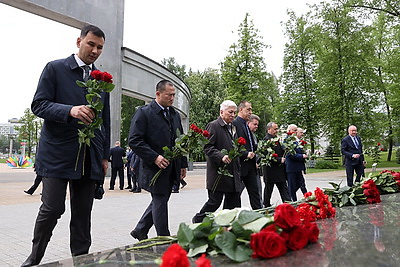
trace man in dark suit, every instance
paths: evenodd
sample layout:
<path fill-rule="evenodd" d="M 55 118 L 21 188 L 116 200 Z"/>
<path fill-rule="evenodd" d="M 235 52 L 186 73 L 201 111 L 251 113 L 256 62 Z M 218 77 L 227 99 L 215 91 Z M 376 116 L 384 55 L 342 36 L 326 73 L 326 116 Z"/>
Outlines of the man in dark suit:
<path fill-rule="evenodd" d="M 271 166 L 263 166 L 263 177 L 265 185 L 264 192 L 264 207 L 270 207 L 271 205 L 270 201 L 273 190 L 275 184 L 278 189 L 283 203 L 287 201 L 291 201 L 288 190 L 285 169 L 285 164 L 284 150 L 281 144 L 278 140 L 273 149 L 278 156 L 277 158 L 277 162 L 271 162 Z M 276 138 L 279 130 L 277 123 L 273 122 L 269 122 L 267 125 L 267 133 L 263 140 L 268 140 Z"/>
<path fill-rule="evenodd" d="M 192 219 L 192 223 L 197 223 L 202 222 L 205 217 L 207 212 L 214 212 L 219 208 L 224 197 L 223 209 L 232 209 L 241 206 L 240 194 L 243 189 L 243 185 L 240 179 L 240 162 L 238 158 L 233 160 L 221 152 L 222 149 L 231 150 L 233 147 L 233 139 L 237 137 L 235 127 L 232 123 L 235 117 L 237 108 L 236 104 L 230 100 L 226 100 L 220 104 L 220 117 L 207 125 L 206 129 L 210 134 L 209 141 L 204 147 L 204 151 L 207 157 L 206 186 L 208 193 L 208 199 L 201 209 Z M 218 174 L 218 170 L 225 165 L 227 165 L 227 169 L 233 177 Z"/>
<path fill-rule="evenodd" d="M 297 201 L 296 191 L 301 188 L 302 180 L 304 180 L 303 173 L 306 170 L 305 165 L 305 160 L 308 156 L 303 151 L 300 147 L 297 147 L 294 154 L 288 153 L 285 160 L 287 177 L 288 183 L 289 194 L 292 200 L 293 201 Z M 297 125 L 292 124 L 287 127 L 287 133 L 295 136 L 297 131 Z M 296 141 L 297 145 L 299 143 Z"/>
<path fill-rule="evenodd" d="M 362 145 L 361 138 L 357 134 L 357 127 L 353 125 L 348 127 L 348 131 L 349 135 L 342 139 L 341 146 L 341 151 L 345 158 L 346 173 L 347 177 L 347 182 L 348 186 L 353 186 L 353 182 L 354 170 L 356 173 L 356 177 L 355 181 L 360 183 L 360 179 L 364 174 L 364 168 L 365 164 Z"/>
<path fill-rule="evenodd" d="M 171 149 L 175 145 L 176 131 L 183 132 L 180 116 L 172 106 L 176 91 L 174 85 L 169 80 L 162 80 L 156 86 L 156 99 L 149 104 L 138 109 L 132 119 L 130 128 L 129 141 L 129 145 L 132 149 L 140 158 L 140 180 L 139 178 L 140 187 L 150 192 L 152 197 L 152 200 L 136 226 L 131 232 L 132 237 L 140 240 L 146 239 L 150 228 L 154 225 L 158 236 L 170 236 L 168 224 L 168 203 L 171 193 L 172 187 L 176 180 L 182 179 L 186 177 L 187 159 L 185 156 L 172 161 L 167 160 L 163 155 L 164 154 L 163 147 L 166 146 Z M 153 185 L 150 186 L 150 180 L 160 169 L 164 169 Z"/>
<path fill-rule="evenodd" d="M 259 126 L 260 121 L 260 117 L 254 114 L 251 114 L 247 123 L 248 126 L 251 132 L 253 139 L 253 140 L 257 147 L 258 142 L 257 138 L 255 134 Z M 262 187 L 261 178 L 260 178 L 262 174 L 260 166 L 257 163 L 257 182 L 260 199 L 261 203 L 263 203 L 262 197 L 263 195 L 262 191 Z M 258 159 L 256 155 L 256 162 L 258 162 Z"/>
<path fill-rule="evenodd" d="M 240 158 L 241 168 L 241 178 L 247 190 L 249 196 L 250 204 L 253 210 L 262 208 L 261 197 L 259 193 L 257 180 L 258 176 L 257 172 L 255 152 L 257 148 L 256 144 L 253 139 L 253 136 L 247 124 L 249 118 L 252 113 L 252 107 L 250 102 L 246 101 L 242 101 L 237 108 L 239 109 L 237 118 L 233 122 L 233 124 L 236 128 L 238 137 L 242 137 L 246 139 L 246 146 L 245 144 L 246 151 L 243 152 Z"/>
<path fill-rule="evenodd" d="M 35 166 L 36 174 L 43 176 L 42 201 L 34 228 L 32 252 L 22 266 L 32 266 L 40 263 L 58 220 L 64 212 L 67 187 L 69 187 L 71 216 L 70 227 L 70 249 L 73 256 L 87 254 L 91 243 L 91 212 L 97 183 L 102 180 L 106 172 L 108 164 L 110 141 L 110 116 L 109 93 L 101 93 L 101 97 L 104 107 L 98 115 L 103 121 L 102 128 L 94 130 L 94 135 L 89 146 L 79 149 L 78 134 L 78 129 L 81 129 L 92 122 L 96 115 L 87 105 L 85 89 L 78 86 L 76 80 L 86 80 L 89 76 L 89 71 L 96 69 L 94 63 L 101 53 L 105 42 L 105 36 L 102 30 L 95 26 L 89 25 L 82 28 L 80 36 L 77 40 L 78 53 L 67 58 L 50 62 L 46 66 L 41 75 L 31 107 L 34 114 L 44 119 Z M 78 156 L 77 167 L 75 165 Z"/>
<path fill-rule="evenodd" d="M 124 182 L 124 166 L 123 159 L 126 155 L 126 153 L 124 149 L 120 147 L 120 142 L 116 141 L 114 147 L 110 149 L 110 156 L 109 160 L 111 163 L 111 173 L 110 186 L 109 190 L 114 190 L 115 182 L 117 174 L 118 172 L 119 182 L 119 186 L 120 190 L 123 190 Z"/>

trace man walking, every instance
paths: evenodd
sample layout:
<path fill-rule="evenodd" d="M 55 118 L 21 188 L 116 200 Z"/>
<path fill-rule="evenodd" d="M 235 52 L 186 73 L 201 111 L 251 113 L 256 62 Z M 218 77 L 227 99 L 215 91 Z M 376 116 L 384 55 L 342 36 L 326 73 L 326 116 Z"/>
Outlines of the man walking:
<path fill-rule="evenodd" d="M 237 108 L 239 109 L 237 118 L 233 122 L 233 124 L 236 128 L 238 137 L 242 137 L 246 139 L 246 146 L 245 144 L 246 151 L 242 153 L 240 158 L 241 168 L 241 178 L 247 190 L 249 197 L 251 206 L 253 210 L 259 209 L 262 207 L 261 202 L 261 198 L 259 193 L 257 181 L 258 177 L 256 163 L 255 150 L 256 152 L 257 147 L 247 123 L 252 113 L 252 107 L 250 102 L 246 101 L 242 101 Z"/>
<path fill-rule="evenodd" d="M 345 161 L 347 180 L 347 186 L 353 186 L 353 182 L 354 170 L 356 173 L 356 177 L 355 181 L 360 183 L 360 179 L 364 174 L 364 168 L 365 164 L 362 145 L 361 138 L 357 134 L 357 127 L 353 125 L 348 127 L 348 133 L 349 133 L 346 137 L 342 139 L 341 146 L 341 152 L 345 157 Z"/>
<path fill-rule="evenodd" d="M 119 186 L 120 190 L 124 190 L 124 164 L 123 159 L 126 155 L 126 153 L 124 149 L 120 147 L 120 141 L 116 141 L 114 147 L 110 149 L 110 156 L 109 160 L 111 163 L 111 175 L 110 186 L 109 190 L 114 190 L 115 182 L 117 174 L 118 172 L 119 182 Z"/>
<path fill-rule="evenodd" d="M 287 201 L 291 201 L 288 190 L 285 169 L 285 164 L 284 150 L 281 144 L 278 140 L 273 148 L 273 149 L 277 155 L 277 162 L 271 162 L 270 166 L 263 166 L 263 177 L 265 185 L 264 192 L 264 207 L 270 207 L 271 205 L 270 201 L 275 184 L 278 189 L 283 203 Z M 270 140 L 276 138 L 279 130 L 278 124 L 274 122 L 269 122 L 267 125 L 267 133 L 263 140 Z"/>
<path fill-rule="evenodd" d="M 243 189 L 243 185 L 240 179 L 240 159 L 233 160 L 221 152 L 223 149 L 230 150 L 233 148 L 233 141 L 236 136 L 236 130 L 232 123 L 235 117 L 237 108 L 236 104 L 230 100 L 226 100 L 220 104 L 220 117 L 207 125 L 206 129 L 210 134 L 209 141 L 204 147 L 204 151 L 207 157 L 206 185 L 208 193 L 208 199 L 201 209 L 192 219 L 192 223 L 197 223 L 202 222 L 205 217 L 207 212 L 214 212 L 219 208 L 224 198 L 223 209 L 232 209 L 241 206 L 240 194 Z M 222 166 L 226 165 L 229 172 L 233 177 L 225 176 L 217 172 Z"/>
<path fill-rule="evenodd" d="M 69 187 L 71 216 L 70 224 L 70 248 L 72 256 L 76 256 L 88 253 L 91 242 L 91 214 L 95 193 L 96 183 L 102 180 L 108 167 L 110 140 L 110 116 L 109 93 L 101 93 L 100 96 L 104 106 L 101 112 L 97 116 L 103 120 L 102 128 L 94 130 L 94 136 L 91 140 L 90 146 L 83 146 L 84 149 L 79 149 L 78 130 L 93 122 L 96 115 L 87 105 L 85 90 L 76 84 L 77 80 L 84 81 L 88 79 L 90 71 L 96 69 L 94 63 L 102 52 L 105 41 L 105 36 L 102 30 L 92 25 L 88 25 L 82 28 L 81 33 L 77 41 L 78 53 L 61 60 L 56 60 L 48 63 L 42 72 L 31 107 L 34 114 L 44 119 L 35 166 L 36 173 L 42 177 L 42 201 L 36 221 L 33 236 L 32 253 L 21 266 L 29 266 L 38 265 L 43 257 L 48 243 L 58 220 L 65 211 L 65 203 L 67 188 Z"/>
<path fill-rule="evenodd" d="M 163 147 L 167 145 L 171 150 L 175 143 L 177 129 L 181 133 L 183 133 L 180 116 L 172 106 L 175 98 L 176 90 L 171 81 L 165 80 L 161 80 L 156 86 L 156 99 L 149 104 L 141 107 L 137 110 L 131 122 L 129 138 L 129 145 L 132 149 L 140 158 L 140 177 L 139 182 L 145 181 L 140 187 L 150 192 L 152 200 L 134 229 L 131 232 L 131 236 L 139 240 L 146 239 L 150 228 L 154 225 L 158 236 L 169 236 L 170 234 L 168 223 L 168 201 L 170 197 L 172 188 L 176 180 L 182 179 L 186 177 L 187 159 L 185 156 L 172 161 L 167 160 L 163 155 L 164 154 Z M 153 185 L 150 185 L 150 180 L 161 169 L 163 170 Z"/>
<path fill-rule="evenodd" d="M 295 149 L 294 154 L 288 153 L 285 161 L 286 165 L 286 169 L 288 184 L 289 194 L 292 200 L 293 201 L 297 201 L 297 197 L 296 192 L 300 187 L 302 182 L 300 181 L 304 180 L 303 173 L 305 170 L 305 160 L 307 156 L 300 147 L 297 146 Z M 293 124 L 288 126 L 287 131 L 288 135 L 296 135 L 297 130 L 297 126 Z M 297 145 L 298 143 L 296 140 L 295 142 Z"/>

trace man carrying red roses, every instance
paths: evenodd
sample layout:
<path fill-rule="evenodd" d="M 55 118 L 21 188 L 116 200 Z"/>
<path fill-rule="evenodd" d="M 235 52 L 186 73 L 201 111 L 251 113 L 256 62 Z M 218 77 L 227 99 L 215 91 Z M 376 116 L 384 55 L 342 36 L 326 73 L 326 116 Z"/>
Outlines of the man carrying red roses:
<path fill-rule="evenodd" d="M 279 140 L 273 148 L 275 152 L 277 160 L 276 162 L 272 161 L 270 166 L 263 166 L 263 177 L 265 185 L 264 192 L 264 199 L 263 203 L 265 208 L 271 206 L 270 200 L 273 192 L 274 185 L 276 185 L 279 191 L 282 201 L 283 202 L 287 201 L 291 201 L 288 190 L 286 178 L 285 167 L 284 163 L 285 161 L 284 155 L 284 151 Z M 267 125 L 267 133 L 263 140 L 268 140 L 276 138 L 279 128 L 278 124 L 274 122 L 269 122 Z"/>
<path fill-rule="evenodd" d="M 241 206 L 241 202 L 240 195 L 243 188 L 243 185 L 240 179 L 240 164 L 239 159 L 233 160 L 227 155 L 222 152 L 224 149 L 228 151 L 233 148 L 233 141 L 236 136 L 236 127 L 232 125 L 236 113 L 237 107 L 235 103 L 229 99 L 220 104 L 220 117 L 207 125 L 206 130 L 210 133 L 209 141 L 204 147 L 204 151 L 207 157 L 207 178 L 206 185 L 208 192 L 208 199 L 199 212 L 192 218 L 192 223 L 201 223 L 207 212 L 214 212 L 219 208 L 224 197 L 223 209 L 232 209 Z M 228 172 L 233 176 L 221 175 L 217 171 L 225 165 L 226 165 Z"/>
<path fill-rule="evenodd" d="M 241 154 L 240 158 L 241 172 L 241 178 L 247 190 L 249 196 L 250 204 L 253 210 L 262 208 L 261 198 L 257 181 L 258 177 L 255 150 L 256 152 L 257 147 L 252 134 L 247 123 L 252 113 L 252 106 L 250 102 L 246 101 L 242 101 L 238 106 L 239 110 L 237 118 L 233 122 L 233 124 L 236 128 L 238 137 L 242 137 L 246 140 L 245 149 Z"/>

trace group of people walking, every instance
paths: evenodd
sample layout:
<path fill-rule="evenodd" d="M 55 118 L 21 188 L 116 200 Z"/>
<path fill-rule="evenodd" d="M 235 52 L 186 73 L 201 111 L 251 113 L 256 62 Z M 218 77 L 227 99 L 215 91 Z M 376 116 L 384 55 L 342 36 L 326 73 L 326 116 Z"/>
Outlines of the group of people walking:
<path fill-rule="evenodd" d="M 42 72 L 31 106 L 33 113 L 44 120 L 35 163 L 35 170 L 42 183 L 42 204 L 39 209 L 34 228 L 31 253 L 21 266 L 32 266 L 40 263 L 58 220 L 65 211 L 65 202 L 68 187 L 70 194 L 70 248 L 72 256 L 88 254 L 91 243 L 91 214 L 94 198 L 102 198 L 102 185 L 111 159 L 112 177 L 109 190 L 114 190 L 116 175 L 123 167 L 123 163 L 113 159 L 125 154 L 119 143 L 110 151 L 110 95 L 107 91 L 100 94 L 102 105 L 102 112 L 94 112 L 87 104 L 85 89 L 77 85 L 76 81 L 87 81 L 90 72 L 97 69 L 94 63 L 101 54 L 105 43 L 105 33 L 95 25 L 87 25 L 81 29 L 80 35 L 76 41 L 78 52 L 66 58 L 49 62 Z M 207 172 L 206 176 L 208 199 L 192 219 L 193 222 L 201 222 L 208 212 L 212 212 L 218 209 L 223 201 L 223 208 L 229 209 L 241 206 L 241 193 L 246 188 L 252 209 L 258 209 L 269 206 L 273 187 L 277 186 L 283 201 L 296 200 L 296 191 L 300 188 L 305 191 L 304 175 L 306 155 L 299 148 L 295 154 L 285 156 L 280 142 L 274 147 L 278 161 L 262 168 L 265 186 L 264 195 L 262 192 L 256 153 L 257 147 L 257 139 L 253 132 L 257 130 L 260 119 L 252 113 L 251 103 L 247 101 L 241 102 L 238 107 L 233 101 L 227 100 L 220 104 L 220 116 L 205 127 L 210 134 L 209 143 L 203 148 L 207 158 Z M 135 170 L 137 180 L 130 185 L 132 190 L 143 189 L 151 193 L 151 201 L 139 221 L 131 232 L 131 236 L 139 240 L 147 238 L 150 228 L 154 226 L 158 236 L 170 236 L 168 221 L 168 202 L 174 187 L 181 184 L 186 175 L 188 163 L 184 156 L 169 160 L 163 156 L 165 146 L 173 148 L 178 133 L 183 133 L 180 114 L 172 107 L 176 92 L 173 82 L 162 79 L 155 87 L 155 99 L 148 104 L 139 108 L 132 118 L 128 141 L 131 150 L 128 154 L 129 170 Z M 89 145 L 81 147 L 78 141 L 81 128 L 90 124 L 96 119 L 101 119 L 101 126 L 93 132 Z M 232 159 L 223 153 L 223 149 L 229 150 L 233 148 L 232 141 L 239 137 L 246 139 L 245 150 L 238 159 Z M 267 125 L 267 134 L 264 139 L 275 138 L 279 129 L 277 123 L 271 122 Z M 225 165 L 231 176 L 219 176 L 218 169 Z M 288 130 L 299 135 L 302 130 L 291 124 Z M 150 184 L 151 179 L 160 169 L 162 170 L 155 182 Z M 123 172 L 120 178 L 119 188 L 123 190 L 123 176 Z M 352 158 L 360 157 L 353 153 Z M 30 195 L 33 189 L 26 192 Z"/>

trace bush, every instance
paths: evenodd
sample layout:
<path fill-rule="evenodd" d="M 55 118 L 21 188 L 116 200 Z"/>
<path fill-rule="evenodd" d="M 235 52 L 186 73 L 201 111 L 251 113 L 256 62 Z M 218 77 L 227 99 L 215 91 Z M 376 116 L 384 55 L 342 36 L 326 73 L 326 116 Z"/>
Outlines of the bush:
<path fill-rule="evenodd" d="M 339 165 L 339 164 L 332 161 L 326 160 L 317 160 L 315 167 L 317 169 L 338 169 Z"/>

